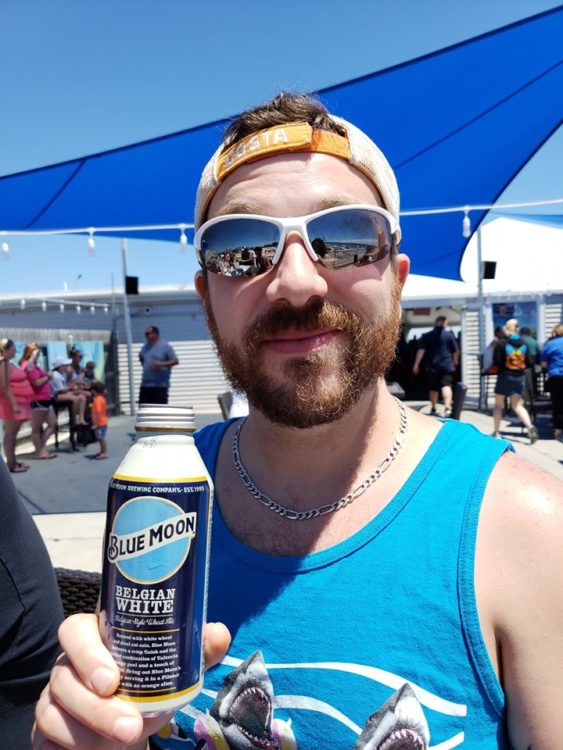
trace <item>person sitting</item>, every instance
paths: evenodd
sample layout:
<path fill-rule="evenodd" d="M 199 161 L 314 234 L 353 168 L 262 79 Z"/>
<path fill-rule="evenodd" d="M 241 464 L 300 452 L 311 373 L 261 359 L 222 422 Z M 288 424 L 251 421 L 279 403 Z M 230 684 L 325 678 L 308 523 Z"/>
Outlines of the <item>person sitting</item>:
<path fill-rule="evenodd" d="M 35 450 L 35 458 L 41 460 L 56 458 L 56 453 L 47 451 L 46 446 L 48 440 L 55 432 L 57 421 L 56 415 L 52 403 L 52 396 L 50 384 L 52 373 L 44 371 L 37 363 L 41 348 L 35 343 L 30 343 L 25 346 L 24 352 L 19 361 L 19 366 L 25 373 L 33 389 L 35 397 L 31 404 L 32 413 L 31 417 L 32 431 L 31 437 Z"/>
<path fill-rule="evenodd" d="M 53 398 L 56 404 L 69 405 L 73 408 L 71 412 L 75 426 L 86 426 L 85 412 L 87 401 L 87 395 L 82 391 L 73 390 L 70 384 L 72 359 L 68 358 L 57 357 L 53 360 L 52 367 L 51 389 Z"/>
<path fill-rule="evenodd" d="M 95 362 L 91 361 L 88 361 L 85 366 L 83 374 L 83 379 L 86 385 L 91 386 L 93 382 L 97 380 L 95 372 Z"/>

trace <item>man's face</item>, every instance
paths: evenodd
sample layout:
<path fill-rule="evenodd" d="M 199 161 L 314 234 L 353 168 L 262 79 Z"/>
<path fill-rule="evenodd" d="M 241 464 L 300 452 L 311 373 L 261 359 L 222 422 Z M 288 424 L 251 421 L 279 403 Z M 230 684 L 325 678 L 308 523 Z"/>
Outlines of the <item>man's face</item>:
<path fill-rule="evenodd" d="M 196 286 L 204 301 L 210 329 L 226 371 L 233 385 L 246 391 L 249 401 L 275 423 L 302 428 L 333 421 L 345 414 L 388 367 L 394 356 L 400 320 L 400 289 L 408 271 L 408 260 L 402 255 L 395 272 L 389 257 L 375 264 L 338 270 L 324 269 L 309 257 L 298 232 L 287 236 L 282 259 L 270 272 L 253 278 L 230 278 L 209 273 L 207 288 L 201 274 L 196 277 Z M 354 204 L 381 204 L 378 192 L 369 180 L 341 159 L 326 154 L 283 154 L 240 167 L 225 180 L 211 201 L 208 218 L 227 213 L 257 213 L 276 217 L 301 216 L 335 205 Z"/>
<path fill-rule="evenodd" d="M 147 329 L 145 333 L 146 341 L 150 344 L 154 344 L 158 340 L 158 336 L 155 330 L 153 329 Z"/>

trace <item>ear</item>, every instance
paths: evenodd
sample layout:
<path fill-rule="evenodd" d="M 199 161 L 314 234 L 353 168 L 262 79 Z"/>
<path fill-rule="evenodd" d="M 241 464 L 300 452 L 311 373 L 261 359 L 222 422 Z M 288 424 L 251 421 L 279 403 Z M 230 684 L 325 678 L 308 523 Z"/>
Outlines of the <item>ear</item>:
<path fill-rule="evenodd" d="M 396 261 L 396 265 L 397 273 L 401 287 L 403 287 L 409 274 L 410 266 L 410 260 L 408 256 L 403 253 L 398 253 Z"/>
<path fill-rule="evenodd" d="M 196 291 L 201 298 L 208 297 L 208 287 L 207 282 L 203 273 L 201 270 L 198 270 L 195 275 L 194 279 L 194 283 Z"/>

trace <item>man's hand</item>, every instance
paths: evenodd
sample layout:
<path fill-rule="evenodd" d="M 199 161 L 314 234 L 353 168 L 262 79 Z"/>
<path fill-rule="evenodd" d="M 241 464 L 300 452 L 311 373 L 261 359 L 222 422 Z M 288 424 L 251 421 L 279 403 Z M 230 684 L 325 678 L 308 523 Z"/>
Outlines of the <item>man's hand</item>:
<path fill-rule="evenodd" d="M 64 651 L 52 671 L 50 681 L 42 693 L 36 708 L 36 722 L 32 735 L 34 750 L 54 750 L 59 747 L 74 750 L 122 750 L 125 746 L 137 750 L 145 750 L 148 737 L 160 729 L 170 718 L 165 715 L 145 719 L 131 704 L 114 696 L 119 683 L 119 670 L 109 652 L 102 643 L 98 628 L 98 621 L 95 615 L 80 614 L 68 618 L 62 625 L 59 632 L 60 641 Z M 220 661 L 230 644 L 230 635 L 225 626 L 219 623 L 209 623 L 205 630 L 205 660 L 207 669 Z"/>

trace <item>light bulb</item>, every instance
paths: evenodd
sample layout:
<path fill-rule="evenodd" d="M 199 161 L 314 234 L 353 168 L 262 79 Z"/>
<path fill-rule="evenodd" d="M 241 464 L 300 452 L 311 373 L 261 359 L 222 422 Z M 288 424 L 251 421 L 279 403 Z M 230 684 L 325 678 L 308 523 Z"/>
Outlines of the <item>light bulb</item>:
<path fill-rule="evenodd" d="M 88 248 L 88 252 L 90 257 L 94 257 L 95 255 L 95 249 L 94 230 L 95 229 L 91 228 L 88 230 L 90 235 L 87 242 Z"/>
<path fill-rule="evenodd" d="M 462 233 L 464 238 L 469 238 L 471 235 L 471 221 L 467 210 L 465 213 L 462 223 Z"/>
<path fill-rule="evenodd" d="M 61 314 L 64 313 L 65 308 L 63 303 L 60 303 L 59 306 L 59 310 Z"/>
<path fill-rule="evenodd" d="M 104 314 L 107 315 L 109 310 L 107 305 L 104 305 Z"/>
<path fill-rule="evenodd" d="M 181 231 L 179 243 L 180 245 L 180 251 L 181 253 L 185 253 L 187 248 L 188 242 L 188 240 L 185 231 L 185 225 L 181 225 Z"/>
<path fill-rule="evenodd" d="M 9 260 L 9 256 L 10 250 L 8 242 L 4 240 L 2 243 L 2 254 L 5 261 Z"/>
<path fill-rule="evenodd" d="M 21 299 L 20 302 L 20 307 L 23 311 L 26 307 L 26 301 L 25 299 Z"/>
<path fill-rule="evenodd" d="M 92 304 L 92 306 L 90 306 L 90 312 L 93 316 L 95 313 L 95 308 Z"/>
<path fill-rule="evenodd" d="M 80 304 L 77 304 L 76 307 L 76 312 L 77 314 L 81 314 L 81 308 Z"/>
<path fill-rule="evenodd" d="M 47 304 L 45 300 L 43 300 L 41 304 L 41 308 L 43 312 L 46 312 L 47 310 Z"/>

